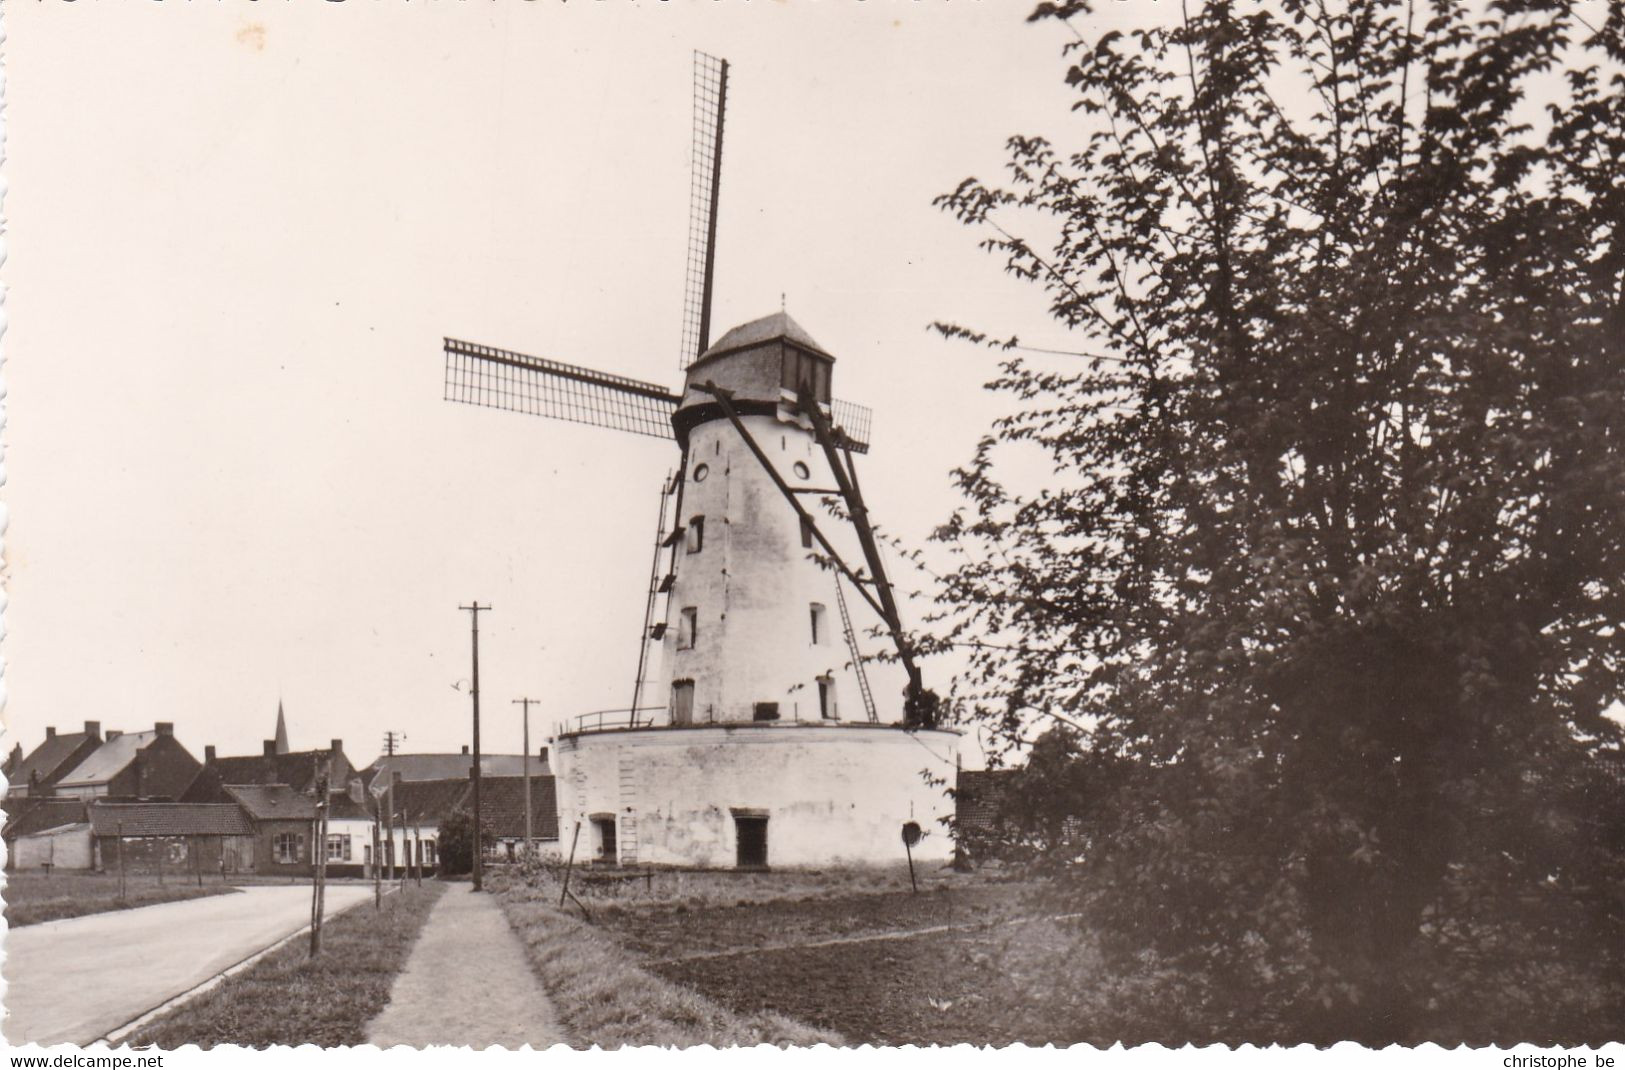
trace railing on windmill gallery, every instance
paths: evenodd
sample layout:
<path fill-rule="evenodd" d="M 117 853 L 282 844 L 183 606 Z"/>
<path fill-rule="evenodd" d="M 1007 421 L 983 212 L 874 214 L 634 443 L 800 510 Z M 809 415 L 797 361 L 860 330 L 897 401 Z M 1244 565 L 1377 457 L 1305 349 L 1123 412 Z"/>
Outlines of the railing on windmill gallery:
<path fill-rule="evenodd" d="M 765 725 L 774 723 L 842 725 L 849 727 L 859 724 L 875 725 L 878 720 L 872 716 L 865 722 L 843 721 L 814 712 L 807 714 L 795 703 L 764 702 L 756 704 L 749 719 L 718 717 L 716 708 L 708 705 L 704 709 L 694 708 L 691 718 L 674 723 L 669 706 L 643 706 L 634 710 L 626 708 L 595 710 L 558 721 L 554 726 L 554 737 L 636 729 L 667 728 L 703 728 L 723 724 L 734 726 Z"/>

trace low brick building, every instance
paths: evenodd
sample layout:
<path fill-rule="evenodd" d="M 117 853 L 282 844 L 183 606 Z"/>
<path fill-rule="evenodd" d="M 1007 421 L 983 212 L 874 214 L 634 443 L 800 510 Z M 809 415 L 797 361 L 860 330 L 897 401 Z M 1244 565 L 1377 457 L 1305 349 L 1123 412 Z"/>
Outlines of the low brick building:
<path fill-rule="evenodd" d="M 85 805 L 81 800 L 43 797 L 6 800 L 7 817 L 2 834 L 7 848 L 6 867 L 8 871 L 23 871 L 41 868 L 48 864 L 54 869 L 90 869 L 92 864 L 90 834 Z"/>
<path fill-rule="evenodd" d="M 104 871 L 116 871 L 122 866 L 127 873 L 174 874 L 178 877 L 256 873 L 255 828 L 242 808 L 234 804 L 142 803 L 118 803 L 95 801 L 88 808 L 95 866 Z"/>

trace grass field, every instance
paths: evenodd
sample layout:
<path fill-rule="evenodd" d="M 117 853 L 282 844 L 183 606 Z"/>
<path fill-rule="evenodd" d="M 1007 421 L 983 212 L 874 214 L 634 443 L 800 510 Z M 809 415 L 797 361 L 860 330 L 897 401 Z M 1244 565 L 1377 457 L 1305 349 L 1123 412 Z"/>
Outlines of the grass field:
<path fill-rule="evenodd" d="M 601 929 L 557 911 L 557 886 L 529 887 L 514 874 L 497 874 L 487 879 L 565 1027 L 577 1046 L 614 1048 L 637 1045 L 687 1047 L 705 1044 L 720 1046 L 841 1044 L 843 1038 L 831 1031 L 817 1029 L 773 1012 L 761 1010 L 732 1011 L 688 987 L 667 982 L 638 968 L 632 956 Z"/>
<path fill-rule="evenodd" d="M 920 893 L 911 893 L 906 870 L 831 870 L 818 872 L 702 873 L 657 872 L 649 879 L 618 880 L 602 871 L 571 882 L 583 897 L 568 925 L 610 938 L 637 968 L 746 1017 L 765 1015 L 794 1021 L 853 1045 L 1071 1043 L 1094 1039 L 1072 991 L 1055 979 L 1087 974 L 1093 954 L 1073 920 L 1055 920 L 1032 900 L 1033 884 L 922 870 Z M 530 894 L 551 910 L 558 898 L 557 874 L 548 874 Z M 579 921 L 583 909 L 590 913 L 591 926 Z"/>
<path fill-rule="evenodd" d="M 835 895 L 812 894 L 722 905 L 653 902 L 598 911 L 597 919 L 654 974 L 696 990 L 741 1013 L 773 1012 L 840 1033 L 852 1044 L 1065 1044 L 1087 1039 L 1088 1031 L 1053 981 L 1058 976 L 1074 975 L 1089 953 L 1071 923 L 1049 919 L 1028 903 L 1025 885 L 961 879 L 920 893 L 882 890 Z"/>
<path fill-rule="evenodd" d="M 130 875 L 127 879 L 127 896 L 120 900 L 118 875 L 87 872 L 58 872 L 51 875 L 31 871 L 7 874 L 3 891 L 5 920 L 9 926 L 16 927 L 83 915 L 233 892 L 233 888 L 214 877 L 205 877 L 201 888 L 192 880 L 173 875 L 161 883 L 152 875 Z"/>
<path fill-rule="evenodd" d="M 432 880 L 386 896 L 379 911 L 368 901 L 326 922 L 321 956 L 310 960 L 307 939 L 299 938 L 144 1029 L 128 1040 L 132 1046 L 171 1049 L 194 1043 L 204 1048 L 227 1044 L 261 1048 L 277 1045 L 355 1046 L 364 1043 L 366 1026 L 387 1002 L 395 976 L 401 970 L 433 903 L 448 885 Z"/>

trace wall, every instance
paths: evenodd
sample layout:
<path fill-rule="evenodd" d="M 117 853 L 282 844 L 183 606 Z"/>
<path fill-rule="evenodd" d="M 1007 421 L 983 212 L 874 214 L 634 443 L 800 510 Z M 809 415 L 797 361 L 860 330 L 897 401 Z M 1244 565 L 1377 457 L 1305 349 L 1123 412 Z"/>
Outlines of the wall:
<path fill-rule="evenodd" d="M 388 856 L 395 860 L 396 872 L 404 868 L 409 857 L 408 850 L 417 851 L 419 840 L 424 844 L 424 870 L 426 874 L 434 873 L 437 857 L 438 826 L 436 822 L 426 822 L 419 825 L 395 826 L 392 831 L 393 853 Z M 348 834 L 352 836 L 352 859 L 350 865 L 362 867 L 363 875 L 371 876 L 370 853 L 374 846 L 374 822 L 367 820 L 346 819 L 329 821 L 329 834 Z M 385 829 L 379 825 L 377 832 L 380 844 L 384 839 Z M 329 863 L 330 873 L 334 864 Z"/>
<path fill-rule="evenodd" d="M 645 863 L 731 868 L 736 864 L 735 809 L 766 814 L 770 866 L 889 863 L 904 860 L 901 825 L 913 819 L 926 835 L 915 849 L 916 860 L 947 861 L 953 848 L 941 818 L 952 814 L 945 788 L 953 782 L 959 736 L 948 730 L 909 732 L 883 725 L 779 724 L 624 730 L 561 737 L 556 744 L 562 845 L 570 844 L 574 823 L 601 813 L 615 813 L 622 864 Z M 578 858 L 594 857 L 598 832 L 589 823 L 582 829 Z M 933 787 L 923 780 L 925 770 L 947 782 Z"/>
<path fill-rule="evenodd" d="M 256 820 L 255 853 L 256 872 L 262 875 L 306 876 L 312 874 L 313 844 L 313 822 L 306 820 Z M 305 836 L 304 847 L 298 862 L 293 863 L 276 862 L 275 837 L 286 832 Z"/>
<path fill-rule="evenodd" d="M 122 846 L 122 863 L 127 873 L 174 875 L 178 880 L 194 876 L 200 868 L 204 877 L 255 872 L 253 836 L 202 836 L 125 837 Z M 119 838 L 115 836 L 98 837 L 96 848 L 96 867 L 107 872 L 117 872 L 121 864 Z"/>
<path fill-rule="evenodd" d="M 662 670 L 647 693 L 647 705 L 667 704 L 671 680 L 694 680 L 694 723 L 753 721 L 757 702 L 777 702 L 781 720 L 820 720 L 817 678 L 824 674 L 834 679 L 838 719 L 867 721 L 840 623 L 835 572 L 819 567 L 803 544 L 800 519 L 731 423 L 716 419 L 693 428 L 681 520 L 686 528 L 695 516 L 705 517 L 705 545 L 695 554 L 678 545 L 675 583 L 669 600 Z M 747 415 L 741 421 L 790 487 L 834 488 L 835 480 L 811 432 L 768 415 Z M 862 570 L 864 561 L 850 525 L 828 514 L 817 495 L 801 495 L 801 503 L 851 567 Z M 861 596 L 848 588 L 848 602 L 863 651 L 875 653 L 879 643 L 862 634 L 879 620 Z M 681 609 L 692 606 L 698 611 L 698 640 L 690 650 L 679 647 Z M 881 695 L 877 714 L 882 722 L 901 720 L 901 696 Z M 819 643 L 813 644 L 809 609 L 814 602 L 826 606 L 825 627 Z M 806 479 L 794 474 L 797 461 L 808 466 Z M 701 483 L 693 478 L 702 463 L 709 471 Z"/>
<path fill-rule="evenodd" d="M 38 869 L 51 862 L 53 869 L 89 870 L 92 866 L 90 825 L 78 824 L 16 838 L 13 845 L 13 867 L 20 870 Z"/>

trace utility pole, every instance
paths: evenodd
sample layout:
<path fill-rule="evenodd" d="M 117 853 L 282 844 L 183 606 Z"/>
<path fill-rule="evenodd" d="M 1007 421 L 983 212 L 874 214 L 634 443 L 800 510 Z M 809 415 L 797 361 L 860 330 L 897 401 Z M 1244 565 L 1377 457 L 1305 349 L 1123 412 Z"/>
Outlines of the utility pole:
<path fill-rule="evenodd" d="M 392 880 L 395 860 L 393 833 L 394 807 L 393 791 L 395 771 L 392 761 L 386 763 L 385 774 L 388 778 L 386 782 L 387 802 L 385 824 L 386 845 L 385 852 L 390 864 L 390 872 Z M 386 731 L 385 740 L 386 753 L 390 758 L 394 756 L 397 744 L 406 738 L 401 734 L 392 730 Z"/>
<path fill-rule="evenodd" d="M 381 823 L 379 812 L 382 803 L 377 795 L 369 793 L 374 806 L 373 841 L 373 864 L 375 888 L 375 911 L 381 909 L 382 855 Z"/>
<path fill-rule="evenodd" d="M 483 611 L 490 611 L 492 606 L 482 606 L 476 601 L 471 605 L 458 607 L 462 611 L 471 612 L 472 654 L 472 671 L 471 692 L 473 716 L 472 729 L 472 765 L 471 770 L 473 790 L 473 861 L 472 870 L 473 890 L 479 893 L 483 888 L 483 832 L 481 802 L 481 765 L 479 687 L 478 630 L 478 614 Z"/>
<path fill-rule="evenodd" d="M 523 743 L 524 755 L 523 770 L 525 821 L 525 840 L 524 857 L 528 859 L 532 848 L 532 814 L 529 728 L 529 706 L 538 700 L 527 698 L 521 698 L 512 701 L 523 706 Z"/>
<path fill-rule="evenodd" d="M 317 781 L 316 818 L 316 862 L 314 878 L 310 954 L 314 958 L 321 952 L 321 934 L 325 905 L 326 866 L 327 861 L 328 809 L 330 798 L 330 770 L 327 763 L 322 763 Z"/>

